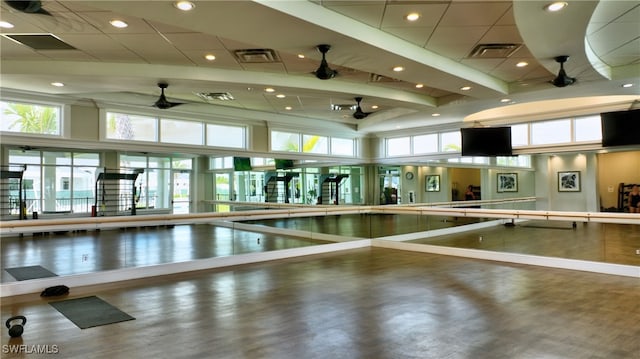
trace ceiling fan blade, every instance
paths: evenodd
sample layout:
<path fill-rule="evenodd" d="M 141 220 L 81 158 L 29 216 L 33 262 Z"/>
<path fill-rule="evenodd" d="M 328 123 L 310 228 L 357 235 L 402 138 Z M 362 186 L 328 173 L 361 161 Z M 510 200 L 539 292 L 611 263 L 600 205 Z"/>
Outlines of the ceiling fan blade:
<path fill-rule="evenodd" d="M 5 0 L 5 3 L 14 9 L 25 13 L 32 14 L 41 14 L 50 16 L 54 16 L 42 7 L 42 2 L 38 0 L 25 1 L 13 0 Z"/>

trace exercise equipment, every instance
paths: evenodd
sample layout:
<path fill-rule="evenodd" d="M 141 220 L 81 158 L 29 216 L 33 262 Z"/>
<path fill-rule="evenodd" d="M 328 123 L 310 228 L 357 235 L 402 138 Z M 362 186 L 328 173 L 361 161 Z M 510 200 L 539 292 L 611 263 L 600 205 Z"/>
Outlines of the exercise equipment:
<path fill-rule="evenodd" d="M 8 328 L 8 332 L 11 337 L 19 337 L 23 334 L 24 330 L 24 327 L 27 321 L 26 317 L 21 315 L 17 316 L 14 316 L 6 320 L 6 327 Z M 22 322 L 19 324 L 14 324 L 11 322 L 17 321 L 19 320 Z"/>

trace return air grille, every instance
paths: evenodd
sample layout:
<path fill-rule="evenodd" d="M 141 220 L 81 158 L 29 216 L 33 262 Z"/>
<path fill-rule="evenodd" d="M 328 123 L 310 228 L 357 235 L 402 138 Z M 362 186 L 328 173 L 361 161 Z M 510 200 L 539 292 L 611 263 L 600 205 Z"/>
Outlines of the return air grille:
<path fill-rule="evenodd" d="M 53 35 L 49 34 L 4 34 L 4 36 L 14 41 L 22 44 L 31 48 L 35 50 L 75 50 L 75 47 L 71 46 Z"/>
<path fill-rule="evenodd" d="M 506 58 L 510 56 L 522 46 L 521 44 L 508 43 L 504 44 L 499 44 L 496 43 L 492 44 L 480 44 L 476 46 L 468 56 L 470 58 Z"/>
<path fill-rule="evenodd" d="M 235 50 L 233 53 L 237 60 L 242 63 L 267 63 L 280 62 L 279 57 L 275 51 L 271 49 L 243 49 L 239 50 Z"/>

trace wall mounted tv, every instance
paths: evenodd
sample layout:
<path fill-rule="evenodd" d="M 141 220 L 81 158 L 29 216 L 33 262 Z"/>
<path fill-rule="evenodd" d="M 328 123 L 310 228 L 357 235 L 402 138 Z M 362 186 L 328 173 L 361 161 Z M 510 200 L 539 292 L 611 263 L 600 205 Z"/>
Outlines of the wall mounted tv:
<path fill-rule="evenodd" d="M 462 156 L 513 156 L 512 150 L 511 131 L 511 127 L 476 127 L 472 128 L 461 128 L 462 148 Z"/>
<path fill-rule="evenodd" d="M 640 145 L 640 109 L 636 109 L 634 110 L 621 111 L 613 112 L 601 113 L 602 141 L 602 147 L 619 146 Z"/>
<path fill-rule="evenodd" d="M 278 169 L 290 169 L 294 167 L 294 165 L 293 160 L 283 159 L 274 159 L 275 161 L 275 168 Z"/>
<path fill-rule="evenodd" d="M 233 160 L 234 166 L 234 170 L 237 171 L 248 171 L 252 170 L 251 161 L 251 159 L 247 157 L 234 157 Z"/>

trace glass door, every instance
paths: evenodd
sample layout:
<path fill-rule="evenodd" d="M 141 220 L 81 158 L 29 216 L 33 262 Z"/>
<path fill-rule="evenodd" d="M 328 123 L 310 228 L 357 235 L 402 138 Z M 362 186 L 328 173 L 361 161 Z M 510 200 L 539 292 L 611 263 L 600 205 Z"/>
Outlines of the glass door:
<path fill-rule="evenodd" d="M 190 197 L 190 176 L 191 172 L 187 170 L 174 170 L 172 173 L 173 187 L 172 200 L 172 204 L 173 214 L 183 214 L 190 213 L 190 206 L 191 202 Z"/>

